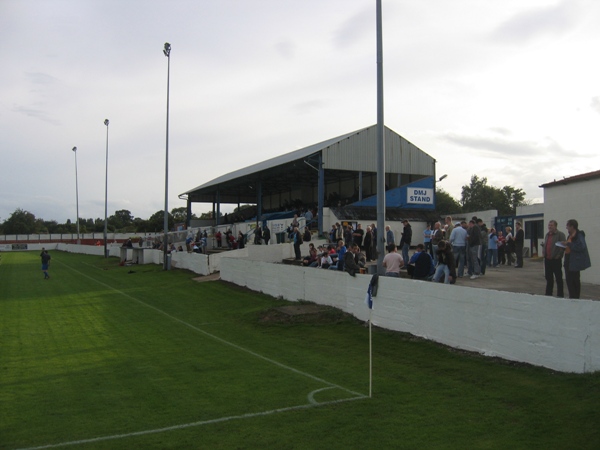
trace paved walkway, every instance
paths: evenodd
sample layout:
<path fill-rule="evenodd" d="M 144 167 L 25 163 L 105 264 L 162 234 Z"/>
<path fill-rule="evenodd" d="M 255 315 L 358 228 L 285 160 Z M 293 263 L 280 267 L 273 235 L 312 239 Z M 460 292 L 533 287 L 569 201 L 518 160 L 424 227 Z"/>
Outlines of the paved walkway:
<path fill-rule="evenodd" d="M 457 280 L 458 285 L 469 287 L 469 286 L 496 290 L 544 295 L 546 283 L 544 275 L 544 267 L 542 258 L 524 258 L 524 267 L 518 269 L 511 266 L 498 266 L 498 268 L 487 268 L 485 276 L 481 276 L 477 279 L 471 280 L 465 273 L 464 277 Z M 587 299 L 600 300 L 600 285 L 586 283 L 582 283 L 581 294 L 581 299 Z M 568 290 L 565 282 L 564 287 L 565 296 L 568 296 Z M 556 294 L 556 285 L 554 288 L 554 294 Z"/>

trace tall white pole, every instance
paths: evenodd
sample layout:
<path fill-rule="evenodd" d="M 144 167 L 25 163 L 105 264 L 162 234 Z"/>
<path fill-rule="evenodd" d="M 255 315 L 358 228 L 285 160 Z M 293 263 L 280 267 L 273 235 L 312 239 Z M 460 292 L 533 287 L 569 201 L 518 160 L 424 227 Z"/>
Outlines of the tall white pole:
<path fill-rule="evenodd" d="M 104 254 L 105 258 L 108 258 L 107 237 L 107 195 L 108 189 L 107 191 L 108 179 L 108 153 L 109 131 L 109 120 L 105 119 L 104 123 L 106 127 L 106 161 L 105 168 L 106 166 L 105 173 L 105 205 L 104 228 Z"/>
<path fill-rule="evenodd" d="M 77 163 L 77 147 L 73 147 L 72 151 L 74 152 L 75 156 L 75 164 L 76 186 L 76 211 L 77 217 L 76 221 L 77 225 L 77 244 L 81 244 L 80 237 L 79 215 L 78 202 L 78 184 Z"/>
<path fill-rule="evenodd" d="M 168 244 L 168 174 L 169 152 L 169 96 L 170 74 L 170 56 L 171 46 L 168 42 L 164 44 L 163 54 L 167 57 L 168 61 L 167 84 L 167 103 L 166 126 L 166 145 L 165 180 L 165 197 L 164 220 L 164 238 L 163 242 L 164 270 L 168 270 L 168 253 L 169 249 Z"/>
<path fill-rule="evenodd" d="M 385 242 L 386 238 L 385 229 L 385 214 L 386 210 L 385 193 L 385 146 L 384 123 L 383 81 L 383 61 L 382 38 L 382 9 L 381 0 L 376 0 L 376 7 L 377 41 L 377 246 L 376 246 L 378 254 L 377 261 L 377 270 L 380 275 L 384 275 L 383 260 L 385 252 Z"/>

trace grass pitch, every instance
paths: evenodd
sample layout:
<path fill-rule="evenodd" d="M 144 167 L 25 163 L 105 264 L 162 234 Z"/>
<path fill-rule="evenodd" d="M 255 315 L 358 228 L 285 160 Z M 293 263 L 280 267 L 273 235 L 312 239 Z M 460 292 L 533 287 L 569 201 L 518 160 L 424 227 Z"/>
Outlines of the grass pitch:
<path fill-rule="evenodd" d="M 80 448 L 84 449 L 183 448 L 600 448 L 600 376 L 559 374 L 543 369 L 498 361 L 460 352 L 399 333 L 374 329 L 374 397 L 368 399 L 368 331 L 355 319 L 329 308 L 317 314 L 289 317 L 275 309 L 290 303 L 220 282 L 196 283 L 191 273 L 178 270 L 164 272 L 160 266 L 118 267 L 119 260 L 52 252 L 50 280 L 43 280 L 38 253 L 3 253 L 0 266 L 0 448 Z"/>

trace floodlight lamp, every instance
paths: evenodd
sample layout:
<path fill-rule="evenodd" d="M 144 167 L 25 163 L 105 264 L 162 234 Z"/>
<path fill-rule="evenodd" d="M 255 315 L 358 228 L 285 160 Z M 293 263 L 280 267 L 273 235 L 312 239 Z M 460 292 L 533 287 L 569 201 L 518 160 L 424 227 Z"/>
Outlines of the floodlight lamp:
<path fill-rule="evenodd" d="M 448 175 L 446 174 L 442 175 L 438 180 L 438 182 L 440 182 L 445 179 Z"/>
<path fill-rule="evenodd" d="M 76 152 L 77 151 L 77 147 L 73 147 L 72 150 L 74 152 Z"/>
<path fill-rule="evenodd" d="M 164 48 L 163 52 L 165 56 L 169 57 L 170 56 L 171 46 L 168 42 L 164 44 Z"/>
<path fill-rule="evenodd" d="M 107 119 L 105 119 L 104 123 L 107 127 L 109 124 L 109 120 Z"/>

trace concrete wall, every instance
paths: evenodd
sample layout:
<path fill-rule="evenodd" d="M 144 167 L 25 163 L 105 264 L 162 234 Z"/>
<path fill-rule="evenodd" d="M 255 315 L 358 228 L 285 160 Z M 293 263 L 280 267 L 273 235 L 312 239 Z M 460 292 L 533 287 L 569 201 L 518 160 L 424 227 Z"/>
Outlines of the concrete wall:
<path fill-rule="evenodd" d="M 600 259 L 597 255 L 600 248 L 600 211 L 597 206 L 597 194 L 600 190 L 600 179 L 595 179 L 544 188 L 544 224 L 546 228 L 549 220 L 557 220 L 559 230 L 567 234 L 566 227 L 567 220 L 574 219 L 578 221 L 580 230 L 585 231 L 587 244 L 592 264 L 591 268 L 581 272 L 581 282 L 598 284 L 600 279 Z"/>
<path fill-rule="evenodd" d="M 582 373 L 600 370 L 600 302 L 558 299 L 550 297 L 444 285 L 410 280 L 380 277 L 378 294 L 375 300 L 372 319 L 373 324 L 388 329 L 407 332 L 457 348 L 545 367 L 558 371 Z M 276 264 L 245 258 L 227 258 L 221 260 L 221 279 L 271 295 L 293 301 L 306 300 L 339 308 L 362 320 L 368 319 L 369 311 L 364 302 L 370 275 L 358 275 L 354 278 L 343 272 Z"/>

